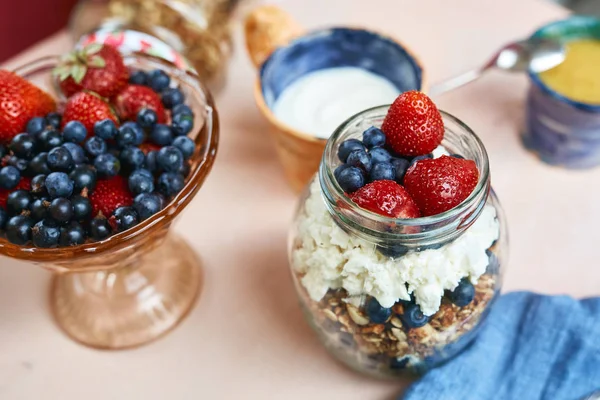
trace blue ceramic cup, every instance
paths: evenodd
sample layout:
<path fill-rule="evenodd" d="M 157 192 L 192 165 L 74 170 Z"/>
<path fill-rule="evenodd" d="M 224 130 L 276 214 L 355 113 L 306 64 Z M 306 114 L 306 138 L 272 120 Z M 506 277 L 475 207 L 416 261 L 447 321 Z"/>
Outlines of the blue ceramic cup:
<path fill-rule="evenodd" d="M 555 91 L 542 82 L 537 74 L 530 71 L 529 75 L 531 83 L 527 99 L 526 110 L 526 125 L 522 135 L 524 145 L 539 156 L 541 160 L 549 164 L 561 166 L 568 168 L 588 168 L 600 165 L 600 104 L 588 104 L 572 100 Z M 592 17 L 582 16 L 575 16 L 568 19 L 552 23 L 541 28 L 532 35 L 534 37 L 559 39 L 563 42 L 567 42 L 582 39 L 600 39 L 600 20 Z"/>
<path fill-rule="evenodd" d="M 398 89 L 398 93 L 410 90 L 422 90 L 424 83 L 424 73 L 422 65 L 408 49 L 397 41 L 369 30 L 344 27 L 338 27 L 309 32 L 274 50 L 259 68 L 259 75 L 255 89 L 255 99 L 261 112 L 270 123 L 280 158 L 289 181 L 296 190 L 303 188 L 317 171 L 326 141 L 309 133 L 296 130 L 277 119 L 272 110 L 279 96 L 291 84 L 308 73 L 324 69 L 340 67 L 358 67 L 387 79 Z"/>

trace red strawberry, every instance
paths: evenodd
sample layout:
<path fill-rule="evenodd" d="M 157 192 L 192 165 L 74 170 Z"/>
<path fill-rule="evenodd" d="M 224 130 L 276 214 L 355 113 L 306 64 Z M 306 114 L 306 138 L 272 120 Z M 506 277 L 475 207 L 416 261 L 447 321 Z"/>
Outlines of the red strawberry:
<path fill-rule="evenodd" d="M 402 186 L 391 180 L 379 180 L 366 185 L 350 195 L 351 200 L 363 208 L 381 215 L 396 218 L 416 218 L 420 216 L 418 208 L 413 200 Z"/>
<path fill-rule="evenodd" d="M 80 92 L 69 98 L 65 106 L 62 122 L 63 127 L 70 121 L 74 120 L 79 121 L 85 126 L 88 132 L 88 137 L 93 135 L 93 127 L 96 122 L 106 119 L 110 119 L 117 123 L 117 119 L 110 105 L 96 95 L 90 92 Z"/>
<path fill-rule="evenodd" d="M 118 94 L 114 101 L 117 112 L 122 120 L 135 120 L 138 112 L 144 108 L 148 108 L 154 110 L 157 114 L 158 122 L 162 123 L 166 121 L 164 108 L 160 96 L 149 87 L 138 85 L 128 85 L 125 89 Z"/>
<path fill-rule="evenodd" d="M 474 161 L 446 156 L 435 159 L 420 160 L 407 171 L 404 181 L 405 188 L 415 201 L 424 216 L 435 215 L 451 209 L 458 205 L 470 195 L 477 184 L 479 177 L 479 172 Z"/>
<path fill-rule="evenodd" d="M 109 98 L 115 95 L 124 88 L 128 81 L 129 73 L 118 50 L 113 46 L 94 43 L 69 53 L 53 71 L 54 76 L 58 78 L 62 92 L 68 97 L 82 90 L 92 91 L 103 97 Z"/>
<path fill-rule="evenodd" d="M 386 141 L 393 151 L 405 156 L 417 156 L 431 153 L 441 142 L 444 135 L 444 127 L 441 115 L 432 100 L 422 92 L 410 91 L 400 94 L 390 108 L 385 118 L 381 128 L 386 135 Z"/>
<path fill-rule="evenodd" d="M 133 202 L 133 197 L 128 187 L 128 181 L 123 176 L 118 175 L 112 178 L 98 180 L 95 190 L 89 197 L 91 203 L 93 208 L 93 214 L 94 218 L 100 211 L 107 219 L 111 216 L 114 210 L 122 206 L 130 206 Z"/>
<path fill-rule="evenodd" d="M 23 78 L 11 72 L 4 70 L 0 70 L 0 143 L 9 143 L 13 137 L 24 131 L 28 120 L 37 116 L 43 116 L 55 110 L 56 106 L 55 102 L 51 96 Z"/>
<path fill-rule="evenodd" d="M 27 190 L 27 191 L 31 190 L 31 178 L 25 177 L 23 177 L 14 189 L 10 190 L 2 189 L 0 189 L 0 205 L 4 208 L 6 208 L 7 199 L 9 194 L 14 191 L 19 190 Z"/>

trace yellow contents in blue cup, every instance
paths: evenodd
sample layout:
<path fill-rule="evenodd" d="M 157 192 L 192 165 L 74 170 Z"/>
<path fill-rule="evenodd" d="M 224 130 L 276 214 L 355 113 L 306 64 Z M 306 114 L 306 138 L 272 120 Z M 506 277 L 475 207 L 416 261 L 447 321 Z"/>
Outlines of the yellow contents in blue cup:
<path fill-rule="evenodd" d="M 555 91 L 572 100 L 584 103 L 593 104 L 600 104 L 600 40 L 592 39 L 583 39 L 566 43 L 566 48 L 567 52 L 565 62 L 552 69 L 539 74 L 541 81 Z"/>

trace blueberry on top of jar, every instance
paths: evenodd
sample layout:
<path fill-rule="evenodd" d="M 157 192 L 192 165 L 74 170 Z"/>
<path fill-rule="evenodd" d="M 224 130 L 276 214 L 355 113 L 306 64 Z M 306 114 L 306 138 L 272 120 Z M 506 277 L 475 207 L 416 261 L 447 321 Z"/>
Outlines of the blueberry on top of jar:
<path fill-rule="evenodd" d="M 363 142 L 365 146 L 369 149 L 376 147 L 381 147 L 385 145 L 386 137 L 382 130 L 376 127 L 372 126 L 366 130 L 363 134 Z"/>

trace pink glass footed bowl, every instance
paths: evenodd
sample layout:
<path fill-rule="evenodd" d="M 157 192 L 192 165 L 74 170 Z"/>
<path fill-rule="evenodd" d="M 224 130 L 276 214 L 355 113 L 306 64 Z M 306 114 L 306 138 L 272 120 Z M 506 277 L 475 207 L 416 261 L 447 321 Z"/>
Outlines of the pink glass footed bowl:
<path fill-rule="evenodd" d="M 216 108 L 210 93 L 194 74 L 180 70 L 168 62 L 148 55 L 134 54 L 124 58 L 130 68 L 143 70 L 162 69 L 186 95 L 187 103 L 194 112 L 194 128 L 189 135 L 196 143 L 196 150 L 190 161 L 190 171 L 184 188 L 158 213 L 134 227 L 102 241 L 64 248 L 44 249 L 15 245 L 0 237 L 0 255 L 31 262 L 54 272 L 50 297 L 51 309 L 57 323 L 63 331 L 73 339 L 83 344 L 99 349 L 123 349 L 145 344 L 167 333 L 183 320 L 194 304 L 201 289 L 202 272 L 200 259 L 187 243 L 169 230 L 175 219 L 192 200 L 202 185 L 211 169 L 216 155 L 219 133 L 219 122 Z M 58 61 L 58 57 L 45 57 L 18 68 L 14 71 L 52 94 L 59 102 L 64 100 L 56 89 L 51 73 Z"/>

